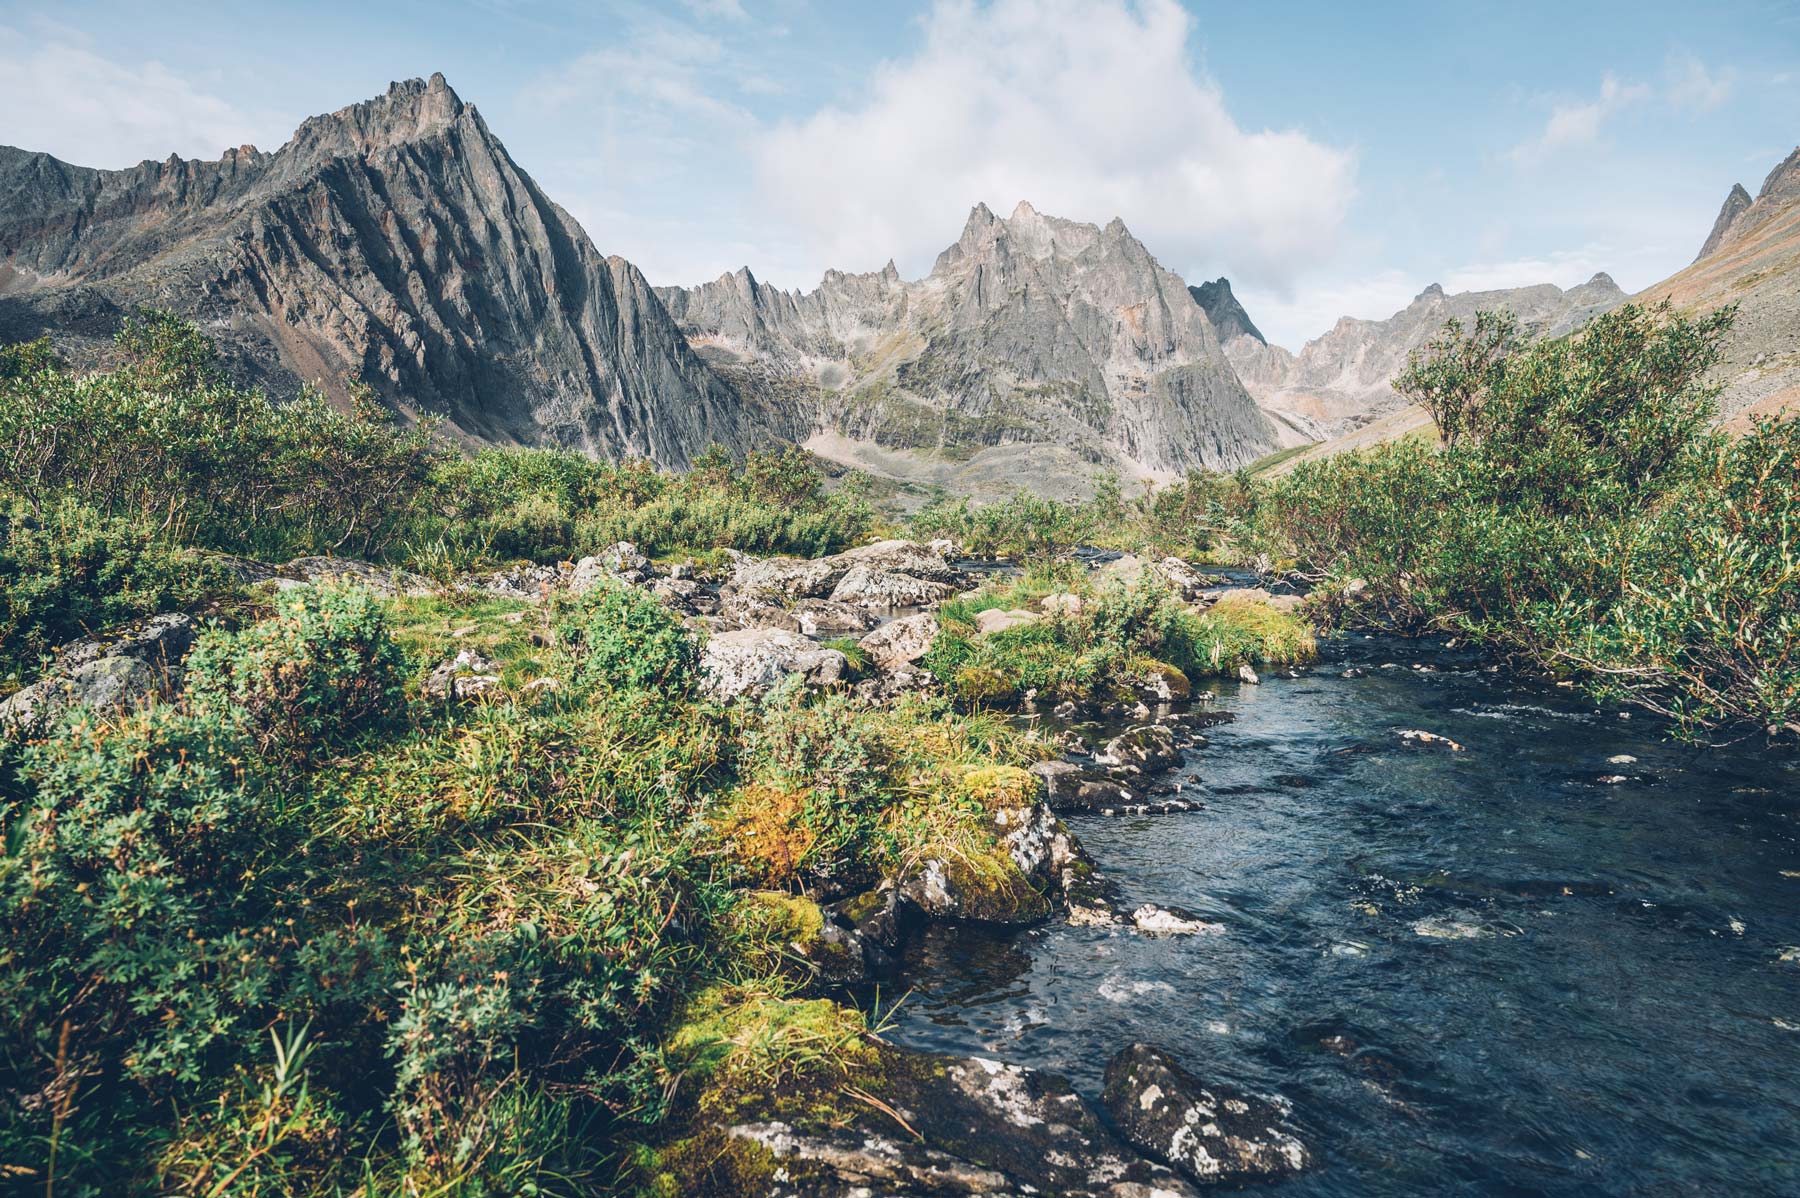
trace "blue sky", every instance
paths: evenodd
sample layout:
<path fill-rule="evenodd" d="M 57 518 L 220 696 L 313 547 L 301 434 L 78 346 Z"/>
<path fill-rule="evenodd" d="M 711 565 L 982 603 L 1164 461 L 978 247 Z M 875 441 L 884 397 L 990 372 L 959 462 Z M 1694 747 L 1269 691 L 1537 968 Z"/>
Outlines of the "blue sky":
<path fill-rule="evenodd" d="M 551 195 L 578 216 L 600 249 L 632 259 L 656 282 L 696 282 L 744 264 L 780 286 L 811 287 L 825 268 L 877 269 L 891 256 L 909 278 L 925 272 L 978 199 L 1003 213 L 1025 198 L 1044 212 L 1102 223 L 1119 215 L 1165 264 L 1193 282 L 1225 273 L 1270 338 L 1295 348 L 1345 314 L 1385 317 L 1433 280 L 1454 290 L 1550 281 L 1569 286 L 1604 268 L 1630 291 L 1659 280 L 1691 259 L 1732 181 L 1750 187 L 1800 140 L 1800 0 L 1734 3 L 1256 4 L 1166 0 L 970 0 L 877 4 L 790 0 L 675 0 L 589 4 L 501 0 L 288 5 L 0 2 L 0 140 L 102 168 L 168 155 L 216 157 L 227 144 L 279 145 L 303 117 L 379 93 L 390 80 L 441 70 Z"/>

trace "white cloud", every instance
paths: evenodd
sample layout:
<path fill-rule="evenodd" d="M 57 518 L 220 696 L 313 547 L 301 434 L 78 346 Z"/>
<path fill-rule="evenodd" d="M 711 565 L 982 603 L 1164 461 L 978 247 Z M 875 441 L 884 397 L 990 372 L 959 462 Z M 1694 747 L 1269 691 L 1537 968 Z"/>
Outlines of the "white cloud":
<path fill-rule="evenodd" d="M 22 148 L 46 152 L 79 165 L 117 169 L 176 153 L 184 157 L 217 158 L 225 148 L 252 142 L 270 150 L 286 140 L 292 126 L 265 114 L 252 114 L 223 99 L 204 92 L 154 60 L 122 65 L 96 54 L 73 32 L 54 25 L 41 25 L 29 33 L 0 25 L 0 111 L 6 114 L 4 141 Z"/>
<path fill-rule="evenodd" d="M 749 15 L 743 7 L 740 0 L 682 0 L 683 6 L 701 18 L 715 18 L 738 22 L 749 21 Z"/>
<path fill-rule="evenodd" d="M 1716 73 L 1712 72 L 1697 58 L 1689 54 L 1672 57 L 1668 66 L 1669 81 L 1666 94 L 1670 104 L 1677 108 L 1703 112 L 1715 110 L 1729 98 L 1735 82 L 1735 72 L 1728 67 Z"/>
<path fill-rule="evenodd" d="M 1354 156 L 1294 131 L 1248 131 L 1233 121 L 1216 86 L 1197 70 L 1187 51 L 1191 19 L 1174 0 L 1083 2 L 1076 0 L 939 0 L 924 19 L 924 44 L 914 56 L 878 67 L 861 99 L 764 132 L 753 149 L 763 201 L 776 221 L 791 230 L 813 266 L 811 277 L 776 280 L 791 285 L 811 285 L 820 267 L 868 268 L 893 255 L 908 273 L 921 271 L 956 235 L 977 200 L 1005 213 L 1023 198 L 1045 213 L 1102 223 L 1119 215 L 1166 265 L 1198 263 L 1280 285 L 1332 247 L 1354 190 Z"/>
<path fill-rule="evenodd" d="M 1609 73 L 1603 77 L 1599 97 L 1589 102 L 1558 106 L 1553 111 L 1541 133 L 1513 148 L 1509 156 L 1520 165 L 1533 165 L 1557 153 L 1593 145 L 1598 141 L 1604 124 L 1623 109 L 1649 98 L 1651 90 L 1647 85 L 1622 83 Z"/>
<path fill-rule="evenodd" d="M 1265 289 L 1250 283 L 1233 282 L 1233 289 L 1251 317 L 1270 342 L 1298 352 L 1304 343 L 1327 332 L 1344 316 L 1368 320 L 1385 319 L 1406 306 L 1426 285 L 1409 272 L 1391 268 L 1368 270 L 1308 281 L 1305 286 L 1291 289 Z"/>
<path fill-rule="evenodd" d="M 1616 267 L 1616 254 L 1608 261 L 1609 249 L 1601 246 L 1587 246 L 1575 250 L 1554 252 L 1547 255 L 1466 264 L 1450 271 L 1440 282 L 1448 293 L 1505 289 L 1551 283 L 1566 289 L 1586 282 L 1597 273 Z"/>

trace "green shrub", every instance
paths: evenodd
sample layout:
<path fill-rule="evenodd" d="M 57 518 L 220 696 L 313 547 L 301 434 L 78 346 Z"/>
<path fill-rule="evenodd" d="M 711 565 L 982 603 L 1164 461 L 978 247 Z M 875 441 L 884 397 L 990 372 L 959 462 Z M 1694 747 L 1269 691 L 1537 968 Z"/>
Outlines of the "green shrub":
<path fill-rule="evenodd" d="M 304 757 L 317 747 L 340 742 L 390 723 L 404 711 L 405 654 L 391 636 L 380 600 L 362 588 L 296 587 L 278 595 L 275 614 L 235 633 L 215 628 L 201 635 L 187 661 L 186 687 L 196 707 L 239 715 L 263 750 Z"/>
<path fill-rule="evenodd" d="M 604 581 L 566 603 L 557 620 L 562 637 L 580 646 L 576 674 L 578 682 L 615 689 L 651 691 L 674 698 L 690 692 L 698 675 L 698 648 L 694 637 L 654 595 L 642 589 Z"/>
<path fill-rule="evenodd" d="M 1799 435 L 1794 421 L 1770 422 L 1736 442 L 1708 428 L 1717 389 L 1707 381 L 1733 311 L 1695 317 L 1626 305 L 1593 321 L 1580 335 L 1521 348 L 1508 321 L 1486 315 L 1468 332 L 1453 323 L 1396 385 L 1439 418 L 1447 443 L 1441 451 L 1410 442 L 1305 465 L 1269 488 L 1245 535 L 1248 544 L 1323 581 L 1321 610 L 1411 631 L 1444 630 L 1491 645 L 1534 667 L 1579 678 L 1596 696 L 1641 704 L 1674 717 L 1690 733 L 1740 722 L 1776 732 L 1800 730 L 1800 579 L 1792 532 L 1800 518 L 1800 489 L 1792 486 Z M 1342 585 L 1353 578 L 1363 583 L 1352 603 Z"/>
<path fill-rule="evenodd" d="M 208 598 L 229 593 L 235 586 L 219 567 L 157 539 L 153 530 L 138 521 L 104 516 L 78 503 L 62 500 L 35 517 L 20 505 L 0 514 L 0 673 L 28 670 L 54 646 L 144 616 L 175 610 L 192 610 Z"/>

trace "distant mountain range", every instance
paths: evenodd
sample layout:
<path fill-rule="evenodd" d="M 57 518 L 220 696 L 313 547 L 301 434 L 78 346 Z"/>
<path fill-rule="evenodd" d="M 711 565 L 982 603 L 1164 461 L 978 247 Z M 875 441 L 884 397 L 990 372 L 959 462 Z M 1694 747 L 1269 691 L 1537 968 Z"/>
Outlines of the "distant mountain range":
<path fill-rule="evenodd" d="M 170 159 L 112 171 L 72 166 L 45 154 L 0 146 L 0 341 L 50 334 L 79 363 L 105 363 L 120 318 L 138 306 L 164 306 L 193 318 L 220 342 L 229 371 L 281 398 L 310 383 L 341 399 L 361 380 L 406 414 L 440 413 L 463 442 L 567 446 L 612 459 L 639 456 L 679 469 L 712 442 L 739 452 L 764 443 L 803 442 L 823 455 L 899 478 L 990 496 L 1020 486 L 1057 496 L 1083 493 L 1099 467 L 1141 480 L 1244 465 L 1276 449 L 1350 435 L 1356 444 L 1412 423 L 1391 381 L 1448 317 L 1506 306 L 1536 335 L 1568 333 L 1627 297 L 1604 273 L 1567 292 L 1551 285 L 1450 295 L 1434 285 L 1386 321 L 1346 319 L 1295 354 L 1268 343 L 1223 277 L 1188 288 L 1116 220 L 1102 227 L 1041 214 L 1023 202 L 1004 219 L 980 204 L 925 278 L 829 271 L 812 292 L 780 291 L 742 269 L 696 287 L 651 287 L 629 261 L 600 253 L 585 232 L 514 163 L 478 114 L 439 76 L 393 84 L 384 96 L 308 120 L 273 154 L 242 146 L 213 161 Z M 1770 174 L 1756 198 L 1735 185 L 1694 265 L 1642 295 L 1693 307 L 1743 303 L 1724 378 L 1731 411 L 1774 410 L 1800 388 L 1795 254 L 1800 251 L 1800 150 Z"/>
<path fill-rule="evenodd" d="M 1583 285 L 1566 290 L 1547 284 L 1511 289 L 1448 294 L 1437 283 L 1427 287 L 1405 308 L 1382 321 L 1344 317 L 1327 333 L 1307 343 L 1297 355 L 1247 333 L 1228 340 L 1225 349 L 1241 380 L 1259 403 L 1284 426 L 1284 441 L 1291 445 L 1337 437 L 1405 406 L 1392 384 L 1413 352 L 1425 346 L 1452 317 L 1469 324 L 1479 310 L 1506 309 L 1519 319 L 1522 330 L 1532 337 L 1559 336 L 1581 327 L 1595 316 L 1626 301 L 1627 296 L 1608 275 L 1600 272 Z"/>
<path fill-rule="evenodd" d="M 1072 483 L 1102 465 L 1137 478 L 1172 477 L 1193 468 L 1222 469 L 1248 463 L 1276 446 L 1275 432 L 1235 376 L 1209 320 L 1181 280 L 1160 265 L 1117 219 L 1103 228 L 1044 215 L 1022 202 L 1004 219 L 978 203 L 956 242 L 943 251 L 924 279 L 903 282 L 894 268 L 855 276 L 831 271 L 813 292 L 785 292 L 759 282 L 745 269 L 694 288 L 658 288 L 658 293 L 696 349 L 747 395 L 771 393 L 803 406 L 815 430 L 810 444 L 821 452 L 889 473 L 964 486 Z"/>

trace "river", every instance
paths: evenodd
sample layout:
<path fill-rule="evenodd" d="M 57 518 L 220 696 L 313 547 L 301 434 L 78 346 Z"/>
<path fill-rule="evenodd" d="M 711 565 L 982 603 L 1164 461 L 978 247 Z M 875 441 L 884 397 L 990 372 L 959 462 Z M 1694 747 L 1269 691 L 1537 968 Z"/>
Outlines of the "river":
<path fill-rule="evenodd" d="M 1158 939 L 1123 929 L 1051 925 L 1007 936 L 971 927 L 933 929 L 909 949 L 906 999 L 892 1016 L 888 1037 L 916 1047 L 983 1054 L 1061 1072 L 1092 1096 L 1111 1053 L 1135 1039 L 1164 1044 L 1202 1077 L 1288 1098 L 1319 1167 L 1269 1190 L 1300 1196 L 1533 1195 L 1800 1195 L 1800 761 L 1751 746 L 1699 749 L 1667 741 L 1654 721 L 1598 710 L 1570 692 L 1510 679 L 1470 656 L 1409 642 L 1353 637 L 1327 642 L 1324 661 L 1299 677 L 1213 684 L 1214 706 L 1234 716 L 1188 754 L 1177 776 L 1206 809 L 1190 815 L 1068 821 L 1127 899 L 1187 907 L 1225 925 L 1220 935 Z M 1462 752 L 1404 741 L 1396 730 L 1425 729 L 1462 743 Z"/>

